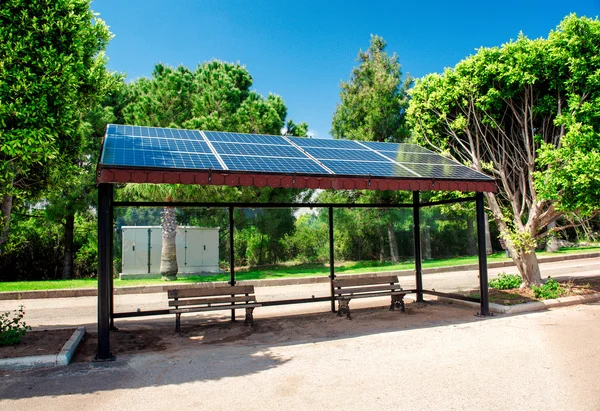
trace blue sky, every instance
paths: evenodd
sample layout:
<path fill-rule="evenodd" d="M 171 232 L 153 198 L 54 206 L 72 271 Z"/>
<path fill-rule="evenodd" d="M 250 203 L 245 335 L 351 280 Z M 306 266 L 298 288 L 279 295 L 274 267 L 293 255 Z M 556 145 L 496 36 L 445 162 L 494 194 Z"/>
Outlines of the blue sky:
<path fill-rule="evenodd" d="M 127 74 L 129 80 L 150 75 L 155 64 L 160 62 L 174 66 L 182 64 L 193 69 L 200 62 L 215 59 L 244 64 L 254 79 L 253 88 L 263 95 L 273 92 L 282 96 L 288 108 L 288 117 L 297 122 L 306 121 L 316 137 L 328 138 L 333 113 L 338 102 L 340 80 L 348 80 L 359 49 L 368 47 L 371 34 L 382 35 L 388 44 L 388 51 L 398 53 L 404 72 L 417 78 L 450 67 L 482 46 L 497 46 L 515 38 L 520 31 L 531 38 L 544 37 L 570 12 L 593 18 L 600 15 L 600 0 L 544 1 L 418 1 L 412 2 L 386 1 L 359 2 L 347 1 L 180 0 L 168 1 L 143 0 L 93 0 L 92 7 L 107 23 L 115 36 L 108 47 L 109 68 Z"/>

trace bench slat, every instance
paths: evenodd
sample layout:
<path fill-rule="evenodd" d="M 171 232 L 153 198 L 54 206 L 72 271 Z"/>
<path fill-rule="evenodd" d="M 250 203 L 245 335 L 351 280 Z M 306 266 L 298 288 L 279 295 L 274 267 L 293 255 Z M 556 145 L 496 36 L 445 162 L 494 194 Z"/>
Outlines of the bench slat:
<path fill-rule="evenodd" d="M 334 287 L 347 287 L 367 285 L 371 285 L 391 283 L 398 283 L 398 276 L 383 276 L 381 277 L 353 278 L 343 278 L 335 279 L 333 282 Z"/>
<path fill-rule="evenodd" d="M 168 312 L 171 314 L 178 313 L 200 312 L 207 311 L 229 310 L 231 309 L 239 309 L 259 307 L 263 305 L 259 303 L 253 303 L 251 304 L 245 304 L 225 305 L 206 307 L 187 308 L 177 309 L 172 309 Z"/>
<path fill-rule="evenodd" d="M 377 293 L 361 294 L 349 295 L 337 296 L 336 299 L 352 299 L 359 298 L 376 297 L 380 296 L 384 297 L 394 295 L 405 295 L 409 294 L 409 292 L 401 291 L 394 291 L 392 292 L 381 292 Z"/>
<path fill-rule="evenodd" d="M 223 295 L 246 294 L 254 294 L 254 286 L 250 285 L 246 286 L 228 286 L 208 287 L 185 289 L 168 290 L 168 298 L 174 298 L 198 297 Z"/>
<path fill-rule="evenodd" d="M 188 299 L 173 300 L 169 300 L 169 306 L 183 306 L 200 305 L 220 303 L 242 302 L 251 301 L 256 301 L 256 297 L 252 295 L 247 296 L 227 297 L 204 298 Z"/>
<path fill-rule="evenodd" d="M 401 290 L 401 286 L 397 284 L 392 285 L 381 285 L 369 287 L 351 287 L 339 289 L 334 289 L 334 294 L 340 294 L 361 293 L 369 292 L 384 291 L 388 290 L 391 291 Z"/>

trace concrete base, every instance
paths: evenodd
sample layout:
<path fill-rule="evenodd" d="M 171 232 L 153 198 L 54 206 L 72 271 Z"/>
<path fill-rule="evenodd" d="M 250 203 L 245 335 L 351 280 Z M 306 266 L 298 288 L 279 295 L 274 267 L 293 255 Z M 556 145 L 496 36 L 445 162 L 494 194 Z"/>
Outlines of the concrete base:
<path fill-rule="evenodd" d="M 587 295 L 577 296 L 562 297 L 555 299 L 545 300 L 507 306 L 499 304 L 489 303 L 490 313 L 503 314 L 513 314 L 531 312 L 543 310 L 556 307 L 561 307 L 579 304 L 583 304 L 594 303 L 600 301 L 600 293 L 596 293 Z M 438 300 L 443 302 L 470 307 L 479 310 L 480 304 L 478 303 L 460 300 L 444 297 L 437 297 Z"/>
<path fill-rule="evenodd" d="M 75 331 L 69 340 L 64 345 L 60 352 L 54 355 L 47 355 L 20 357 L 0 359 L 0 369 L 13 369 L 36 368 L 40 368 L 60 366 L 64 366 L 69 364 L 73 356 L 75 351 L 85 334 L 85 327 L 79 326 Z"/>

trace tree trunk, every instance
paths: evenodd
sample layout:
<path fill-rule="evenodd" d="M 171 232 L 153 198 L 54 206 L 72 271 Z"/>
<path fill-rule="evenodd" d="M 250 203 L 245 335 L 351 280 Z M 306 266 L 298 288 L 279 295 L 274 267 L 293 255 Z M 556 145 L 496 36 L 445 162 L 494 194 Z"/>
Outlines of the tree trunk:
<path fill-rule="evenodd" d="M 487 213 L 485 213 L 485 220 L 484 218 L 486 234 L 485 238 L 486 242 L 486 254 L 490 256 L 493 252 L 491 237 L 491 235 L 489 225 L 489 218 Z"/>
<path fill-rule="evenodd" d="M 467 217 L 467 249 L 468 255 L 472 256 L 477 254 L 476 246 L 475 241 L 474 228 L 473 219 L 469 217 Z"/>
<path fill-rule="evenodd" d="M 9 229 L 12 207 L 13 199 L 13 195 L 4 195 L 2 199 L 1 209 L 2 218 L 0 228 L 1 226 L 0 243 L 0 255 L 2 255 L 3 250 L 4 246 L 8 239 Z"/>
<path fill-rule="evenodd" d="M 65 221 L 64 230 L 64 249 L 63 264 L 63 268 L 62 279 L 73 279 L 73 248 L 74 226 L 74 215 L 67 215 Z"/>
<path fill-rule="evenodd" d="M 387 229 L 388 237 L 390 245 L 390 253 L 391 259 L 393 263 L 397 263 L 400 261 L 398 248 L 397 239 L 395 234 L 394 227 L 392 223 L 388 221 L 386 225 L 387 225 Z"/>
<path fill-rule="evenodd" d="M 529 287 L 532 285 L 539 285 L 541 282 L 541 274 L 537 257 L 534 250 L 517 256 L 517 250 L 513 246 L 508 246 L 511 255 L 523 279 L 522 287 Z"/>
<path fill-rule="evenodd" d="M 161 275 L 164 280 L 176 280 L 178 271 L 176 248 L 176 241 L 177 227 L 175 213 L 175 209 L 172 207 L 165 207 L 163 212 L 162 231 L 162 245 L 160 271 Z"/>
<path fill-rule="evenodd" d="M 549 252 L 553 253 L 558 251 L 559 249 L 559 244 L 555 234 L 550 234 L 548 238 L 548 240 L 546 244 L 546 251 Z M 556 227 L 556 222 L 553 221 L 547 225 L 547 230 L 551 230 Z"/>

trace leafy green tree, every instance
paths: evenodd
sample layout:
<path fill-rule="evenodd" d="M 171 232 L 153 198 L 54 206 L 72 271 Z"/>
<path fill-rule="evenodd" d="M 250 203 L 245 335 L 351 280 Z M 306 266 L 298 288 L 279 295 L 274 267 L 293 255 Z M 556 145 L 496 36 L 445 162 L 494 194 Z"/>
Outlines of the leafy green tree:
<path fill-rule="evenodd" d="M 108 27 L 91 12 L 89 0 L 66 0 L 60 1 L 38 0 L 27 1 L 17 0 L 7 0 L 0 3 L 0 196 L 1 200 L 0 247 L 6 242 L 13 205 L 35 195 L 46 186 L 51 176 L 78 155 L 82 143 L 80 126 L 82 114 L 102 96 L 110 80 L 105 68 L 106 62 L 103 52 L 110 37 Z"/>
<path fill-rule="evenodd" d="M 409 137 L 410 133 L 406 127 L 404 115 L 409 103 L 406 92 L 412 81 L 409 76 L 403 82 L 400 62 L 395 52 L 391 57 L 386 51 L 386 43 L 382 37 L 372 35 L 370 45 L 367 51 L 359 51 L 357 61 L 359 65 L 353 69 L 350 80 L 340 84 L 341 90 L 340 95 L 341 103 L 337 106 L 333 119 L 331 132 L 334 138 L 344 138 L 356 140 L 388 142 L 400 142 Z"/>
<path fill-rule="evenodd" d="M 350 80 L 341 83 L 340 102 L 333 117 L 331 134 L 336 138 L 346 138 L 356 140 L 386 142 L 403 142 L 410 134 L 406 126 L 405 113 L 408 106 L 407 88 L 413 83 L 410 76 L 403 80 L 400 63 L 397 54 L 389 56 L 386 50 L 386 43 L 382 37 L 372 35 L 370 45 L 367 51 L 359 51 L 357 60 L 358 66 L 353 69 Z M 387 230 L 391 259 L 395 262 L 399 261 L 398 247 L 393 225 L 394 213 L 378 213 L 378 218 L 383 224 L 381 230 Z M 384 204 L 390 204 L 399 200 L 403 194 L 388 192 L 384 193 L 364 191 L 361 202 L 380 202 Z M 384 235 L 380 234 L 382 245 Z"/>
<path fill-rule="evenodd" d="M 252 77 L 243 66 L 219 61 L 212 61 L 201 64 L 193 71 L 183 67 L 173 68 L 159 64 L 155 68 L 151 78 L 142 78 L 127 86 L 126 94 L 129 102 L 123 109 L 124 121 L 128 124 L 148 126 L 169 127 L 250 133 L 280 134 L 286 120 L 287 110 L 281 97 L 271 94 L 266 98 L 251 90 Z M 171 201 L 200 198 L 206 201 L 238 201 L 243 198 L 247 201 L 290 201 L 296 192 L 291 190 L 265 188 L 261 189 L 252 188 L 210 187 L 162 185 L 151 187 L 128 188 L 126 195 L 159 201 Z M 166 207 L 164 212 L 163 225 L 163 258 L 161 262 L 161 272 L 164 278 L 174 278 L 177 274 L 175 243 L 176 215 Z M 289 231 L 273 233 L 268 246 L 277 255 L 277 241 Z M 308 128 L 304 123 L 297 125 L 291 121 L 287 123 L 295 134 L 305 133 Z"/>
<path fill-rule="evenodd" d="M 598 170 L 600 166 L 600 141 L 597 137 L 600 130 L 600 80 L 600 21 L 570 15 L 545 39 L 531 40 L 523 36 L 500 47 L 484 48 L 440 74 L 431 74 L 418 81 L 412 92 L 408 115 L 416 140 L 460 161 L 476 170 L 490 174 L 497 180 L 499 193 L 486 193 L 487 201 L 512 257 L 527 285 L 540 283 L 541 275 L 535 252 L 537 241 L 552 233 L 546 227 L 568 213 L 575 213 L 580 218 L 592 217 L 600 207 Z M 566 229 L 569 224 L 553 230 Z"/>

